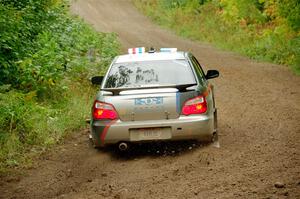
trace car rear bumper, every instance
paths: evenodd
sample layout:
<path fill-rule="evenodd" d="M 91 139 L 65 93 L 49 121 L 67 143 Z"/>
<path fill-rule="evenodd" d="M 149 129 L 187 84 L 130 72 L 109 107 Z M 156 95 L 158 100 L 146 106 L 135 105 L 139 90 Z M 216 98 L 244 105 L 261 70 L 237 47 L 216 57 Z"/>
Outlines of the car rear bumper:
<path fill-rule="evenodd" d="M 96 146 L 103 146 L 107 144 L 115 144 L 119 142 L 137 142 L 172 140 L 190 140 L 194 139 L 198 140 L 207 141 L 211 140 L 214 130 L 214 118 L 213 113 L 211 116 L 205 115 L 185 116 L 181 116 L 177 119 L 161 120 L 137 121 L 126 121 L 126 122 L 118 120 L 110 121 L 92 121 L 91 126 L 92 138 Z M 149 131 L 150 128 L 150 132 L 148 132 L 146 137 L 139 134 L 144 134 L 144 131 Z M 152 131 L 157 133 L 154 137 L 151 133 Z"/>

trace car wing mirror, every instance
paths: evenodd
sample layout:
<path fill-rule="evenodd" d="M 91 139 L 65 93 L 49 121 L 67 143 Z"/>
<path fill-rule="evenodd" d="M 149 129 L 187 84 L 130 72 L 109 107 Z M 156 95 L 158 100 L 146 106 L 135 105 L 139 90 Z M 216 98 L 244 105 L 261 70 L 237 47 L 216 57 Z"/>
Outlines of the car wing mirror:
<path fill-rule="evenodd" d="M 91 78 L 91 80 L 92 84 L 97 85 L 101 85 L 102 81 L 104 77 L 102 76 L 95 76 Z"/>
<path fill-rule="evenodd" d="M 206 79 L 210 79 L 214 78 L 219 77 L 219 71 L 215 70 L 208 70 L 206 76 L 205 74 Z"/>

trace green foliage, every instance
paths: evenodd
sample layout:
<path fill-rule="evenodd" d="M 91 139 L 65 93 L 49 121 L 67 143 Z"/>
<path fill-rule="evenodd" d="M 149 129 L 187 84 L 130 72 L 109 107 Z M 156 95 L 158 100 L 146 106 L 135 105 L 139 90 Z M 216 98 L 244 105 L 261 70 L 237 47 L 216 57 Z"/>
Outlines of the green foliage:
<path fill-rule="evenodd" d="M 113 58 L 119 52 L 119 45 L 114 34 L 99 33 L 79 19 L 68 14 L 68 3 L 62 0 L 0 0 L 0 172 L 12 167 L 21 166 L 27 159 L 28 151 L 42 152 L 48 147 L 58 142 L 68 133 L 85 125 L 85 118 L 89 116 L 90 109 L 95 91 L 88 80 L 91 76 L 104 72 Z"/>
<path fill-rule="evenodd" d="M 280 16 L 286 19 L 289 25 L 293 30 L 298 31 L 300 30 L 300 1 L 298 0 L 281 0 L 283 1 L 279 1 L 279 6 L 278 4 L 279 10 L 279 12 Z"/>
<path fill-rule="evenodd" d="M 151 0 L 147 1 L 139 0 L 134 0 L 135 5 L 146 14 L 162 25 L 173 29 L 178 33 L 183 36 L 202 41 L 212 43 L 221 48 L 235 51 L 255 59 L 271 61 L 272 62 L 291 66 L 296 73 L 300 73 L 300 46 L 299 42 L 300 34 L 299 30 L 300 24 L 300 4 L 298 0 L 285 0 L 281 1 L 275 0 L 173 0 L 169 1 Z"/>
<path fill-rule="evenodd" d="M 222 17 L 226 20 L 224 21 L 229 21 L 235 23 L 239 23 L 240 21 L 241 20 L 245 20 L 247 24 L 252 23 L 261 23 L 265 22 L 265 18 L 263 14 L 258 8 L 260 4 L 254 0 L 221 0 L 220 2 L 220 6 L 222 10 Z"/>
<path fill-rule="evenodd" d="M 64 98 L 60 98 L 56 103 L 39 104 L 35 100 L 37 96 L 35 92 L 31 92 L 24 94 L 15 90 L 11 90 L 7 92 L 0 93 L 0 144 L 1 148 L 0 153 L 0 172 L 4 168 L 9 168 L 21 165 L 26 159 L 24 155 L 28 149 L 42 152 L 48 147 L 58 142 L 69 132 L 75 129 L 78 129 L 84 125 L 84 120 L 89 114 L 90 106 L 92 102 L 91 95 L 95 93 L 94 89 L 85 89 L 89 87 L 88 82 L 79 82 L 69 86 L 70 93 L 64 93 Z M 85 90 L 87 91 L 83 94 L 81 90 Z"/>
<path fill-rule="evenodd" d="M 62 77 L 66 69 L 68 69 L 70 60 L 79 55 L 86 54 L 91 49 L 98 49 L 93 56 L 102 56 L 102 53 L 98 48 L 103 45 L 103 39 L 106 35 L 92 32 L 91 28 L 79 21 L 73 19 L 66 14 L 65 3 L 57 0 L 40 0 L 38 1 L 0 1 L 0 27 L 0 80 L 0 84 L 10 84 L 15 88 L 30 91 L 36 90 L 39 93 L 52 88 Z M 111 50 L 110 53 L 103 54 L 103 56 L 111 56 Z M 74 65 L 71 67 L 79 67 Z"/>

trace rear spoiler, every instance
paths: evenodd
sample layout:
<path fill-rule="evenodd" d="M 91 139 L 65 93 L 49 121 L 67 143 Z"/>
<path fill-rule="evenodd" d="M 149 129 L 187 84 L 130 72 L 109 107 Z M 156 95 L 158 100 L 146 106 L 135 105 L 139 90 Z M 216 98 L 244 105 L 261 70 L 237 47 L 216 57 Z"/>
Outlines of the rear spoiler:
<path fill-rule="evenodd" d="M 187 84 L 175 85 L 157 86 L 141 87 L 137 87 L 131 88 L 133 87 L 125 88 L 127 87 L 115 88 L 103 88 L 99 90 L 101 91 L 105 91 L 112 92 L 114 96 L 115 95 L 119 95 L 122 91 L 136 90 L 147 89 L 152 89 L 169 88 L 176 88 L 180 92 L 186 91 L 187 88 L 193 86 L 198 85 L 195 83 L 191 84 Z"/>

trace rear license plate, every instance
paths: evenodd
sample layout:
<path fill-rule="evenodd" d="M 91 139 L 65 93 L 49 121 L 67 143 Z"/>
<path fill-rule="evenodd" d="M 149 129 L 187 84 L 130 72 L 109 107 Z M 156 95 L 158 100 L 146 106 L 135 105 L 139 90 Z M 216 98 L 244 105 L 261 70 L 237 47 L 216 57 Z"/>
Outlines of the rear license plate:
<path fill-rule="evenodd" d="M 133 141 L 150 140 L 159 140 L 170 139 L 171 137 L 171 129 L 170 127 L 167 127 L 163 128 L 150 128 L 132 129 L 130 131 L 130 140 Z"/>

